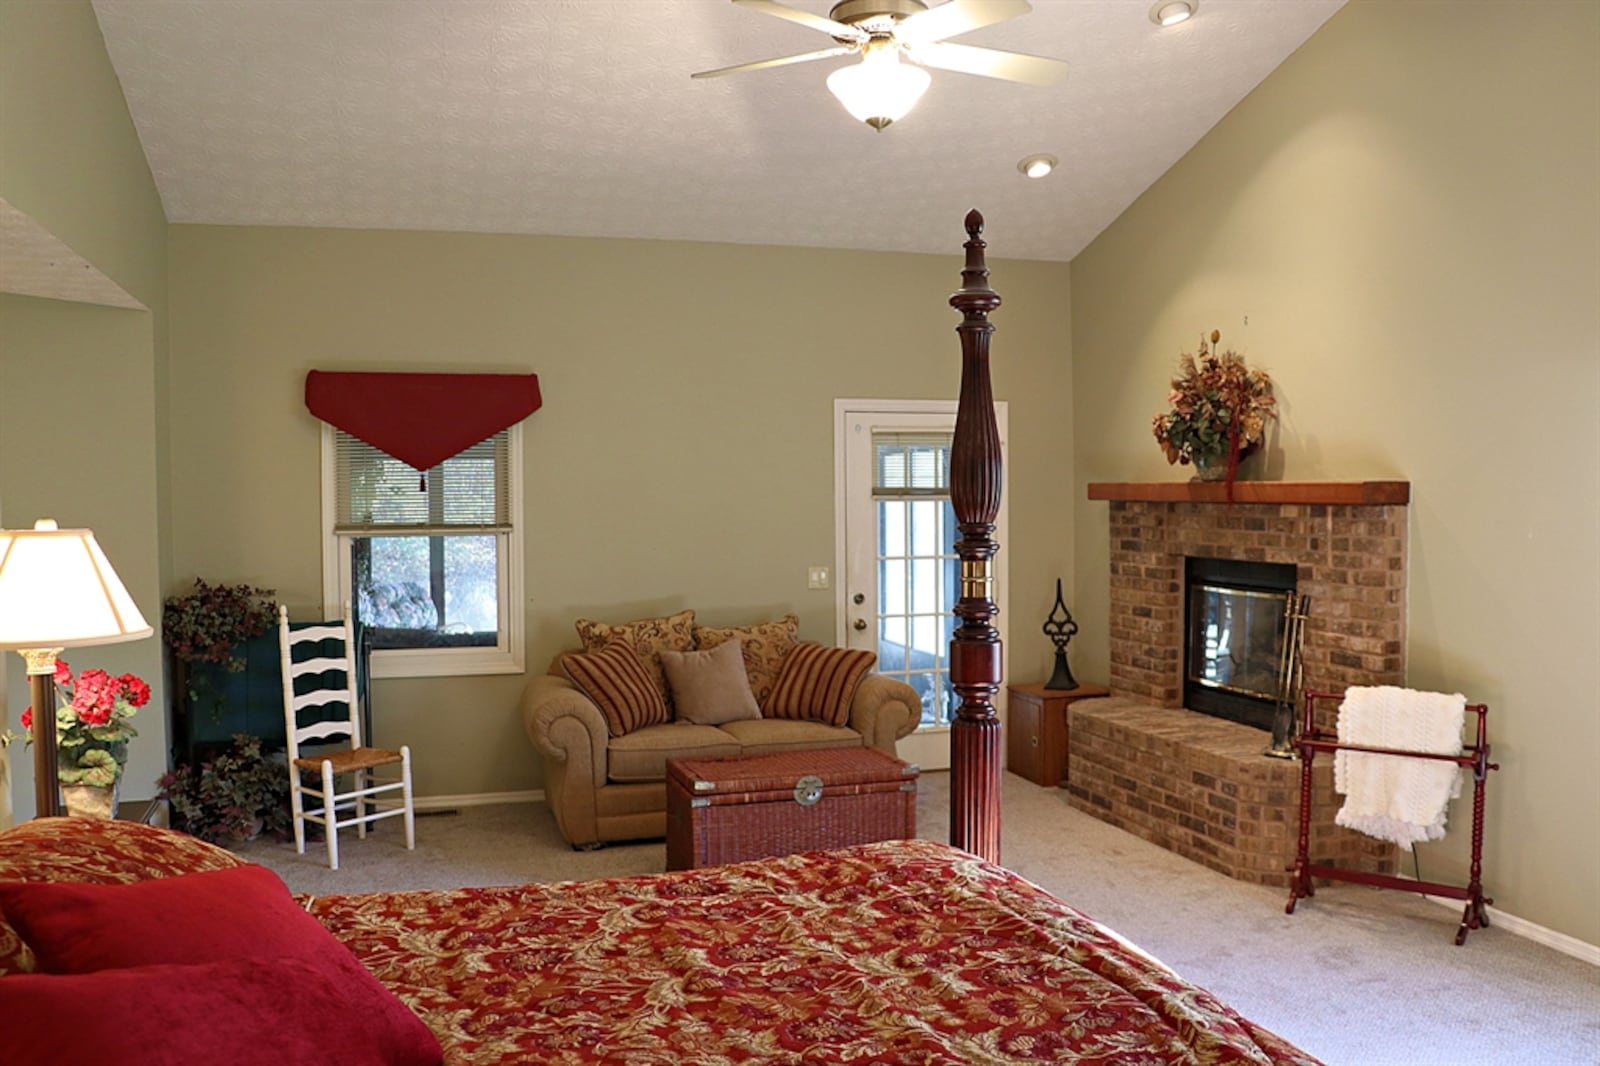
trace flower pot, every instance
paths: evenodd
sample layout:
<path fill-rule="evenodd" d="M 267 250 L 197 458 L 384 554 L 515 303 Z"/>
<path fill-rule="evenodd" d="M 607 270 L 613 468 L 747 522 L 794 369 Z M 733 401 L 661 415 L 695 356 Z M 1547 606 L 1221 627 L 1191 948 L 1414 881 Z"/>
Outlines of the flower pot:
<path fill-rule="evenodd" d="M 1193 480 L 1197 480 L 1205 482 L 1217 482 L 1226 480 L 1228 467 L 1228 458 L 1225 454 L 1215 456 L 1195 456 L 1193 460 L 1196 472 Z"/>
<path fill-rule="evenodd" d="M 114 819 L 118 809 L 120 778 L 111 786 L 61 785 L 61 792 L 67 815 L 71 817 Z"/>

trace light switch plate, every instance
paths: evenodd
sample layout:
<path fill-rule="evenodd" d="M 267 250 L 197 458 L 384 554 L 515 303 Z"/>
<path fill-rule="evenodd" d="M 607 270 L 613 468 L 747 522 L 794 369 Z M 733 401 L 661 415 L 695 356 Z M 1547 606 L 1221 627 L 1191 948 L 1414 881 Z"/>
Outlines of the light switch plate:
<path fill-rule="evenodd" d="M 828 589 L 830 585 L 830 577 L 829 568 L 824 566 L 813 566 L 808 569 L 808 589 Z"/>

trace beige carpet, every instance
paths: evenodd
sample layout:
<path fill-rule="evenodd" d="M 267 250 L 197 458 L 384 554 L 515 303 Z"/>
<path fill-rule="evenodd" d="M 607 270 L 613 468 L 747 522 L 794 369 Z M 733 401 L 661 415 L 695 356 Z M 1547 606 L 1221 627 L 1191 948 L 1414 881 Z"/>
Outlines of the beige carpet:
<path fill-rule="evenodd" d="M 1285 892 L 1241 884 L 1161 850 L 1066 806 L 1064 794 L 1007 774 L 1005 778 L 1003 863 L 1109 926 L 1257 1021 L 1334 1066 L 1600 1065 L 1600 970 L 1497 928 L 1473 932 L 1463 948 L 1451 943 L 1459 913 L 1414 896 L 1351 885 L 1324 887 L 1292 916 L 1284 915 Z M 503 805 L 417 818 L 417 851 L 406 852 L 397 821 L 384 822 L 364 842 L 347 833 L 341 841 L 342 870 L 328 871 L 320 844 L 299 857 L 292 846 L 258 841 L 242 849 L 244 856 L 274 868 L 295 891 L 322 894 L 563 880 L 660 872 L 665 862 L 659 841 L 576 853 L 562 842 L 544 805 Z M 948 777 L 924 774 L 919 802 L 919 836 L 948 838 Z M 1486 857 L 1490 894 L 1494 859 Z"/>

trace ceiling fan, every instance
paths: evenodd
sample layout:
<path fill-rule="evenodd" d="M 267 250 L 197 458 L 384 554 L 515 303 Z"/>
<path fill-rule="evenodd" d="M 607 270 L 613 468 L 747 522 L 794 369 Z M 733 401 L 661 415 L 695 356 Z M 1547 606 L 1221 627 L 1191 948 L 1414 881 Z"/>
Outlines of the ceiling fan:
<path fill-rule="evenodd" d="M 947 42 L 949 38 L 1031 12 L 1029 0 L 952 0 L 931 8 L 921 0 L 839 0 L 825 17 L 769 0 L 732 0 L 736 5 L 826 32 L 837 42 L 836 47 L 694 73 L 693 78 L 707 78 L 859 53 L 862 62 L 835 70 L 827 79 L 828 88 L 853 116 L 880 131 L 909 111 L 931 82 L 927 67 L 1043 86 L 1053 84 L 1065 75 L 1068 65 L 1061 60 Z"/>

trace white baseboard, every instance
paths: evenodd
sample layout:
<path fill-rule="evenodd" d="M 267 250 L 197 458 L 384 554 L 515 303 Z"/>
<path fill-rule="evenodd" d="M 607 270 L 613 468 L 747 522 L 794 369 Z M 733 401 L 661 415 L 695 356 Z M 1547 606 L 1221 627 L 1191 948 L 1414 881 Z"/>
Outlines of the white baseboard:
<path fill-rule="evenodd" d="M 1600 945 L 1595 945 L 1490 906 L 1487 908 L 1491 928 L 1500 928 L 1511 934 L 1523 937 L 1600 968 Z M 1425 895 L 1424 900 L 1452 909 L 1459 917 L 1466 903 L 1461 900 Z M 1406 879 L 1414 879 L 1402 874 Z"/>
<path fill-rule="evenodd" d="M 1566 934 L 1561 933 L 1489 905 L 1487 909 L 1491 928 L 1500 928 L 1511 934 L 1523 937 L 1600 968 L 1600 945 L 1595 945 Z M 1423 894 L 1423 898 L 1435 904 L 1452 909 L 1458 916 L 1463 912 L 1465 901 Z M 1397 876 L 1406 880 L 1417 880 L 1413 875 L 1398 871 Z"/>
<path fill-rule="evenodd" d="M 502 804 L 543 802 L 546 797 L 542 789 L 488 793 L 423 796 L 417 795 L 413 797 L 413 808 L 418 811 Z"/>

